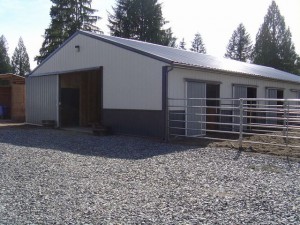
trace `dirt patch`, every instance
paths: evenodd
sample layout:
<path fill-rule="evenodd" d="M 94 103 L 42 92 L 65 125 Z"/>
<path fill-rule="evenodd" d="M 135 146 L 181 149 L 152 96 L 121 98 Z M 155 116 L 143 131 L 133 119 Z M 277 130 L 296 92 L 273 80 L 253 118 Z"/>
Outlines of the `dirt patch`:
<path fill-rule="evenodd" d="M 259 136 L 255 135 L 244 137 L 243 141 L 243 151 L 258 153 L 274 155 L 281 156 L 286 156 L 298 159 L 300 159 L 300 148 L 292 147 L 285 147 L 270 145 L 270 143 L 275 144 L 282 145 L 286 145 L 286 140 L 292 146 L 300 146 L 300 132 L 293 134 L 293 136 L 299 137 L 299 139 L 291 138 L 287 140 L 285 138 L 269 136 L 267 134 L 263 136 Z M 204 147 L 226 148 L 237 149 L 239 148 L 237 140 L 238 140 L 238 135 L 230 134 L 210 134 L 207 136 L 214 138 L 229 139 L 225 141 L 212 140 L 193 138 L 181 138 L 171 139 L 170 142 L 175 143 L 193 145 Z M 24 129 L 29 129 L 36 128 L 47 129 L 42 127 L 29 125 L 24 123 L 18 123 L 8 120 L 0 120 L 0 128 L 5 128 L 10 127 Z M 282 135 L 282 132 L 277 132 L 276 135 Z M 254 142 L 261 142 L 259 143 L 252 143 Z M 250 141 L 251 143 L 246 143 Z"/>
<path fill-rule="evenodd" d="M 254 135 L 248 136 L 243 138 L 243 151 L 259 153 L 281 156 L 286 156 L 294 158 L 300 159 L 300 148 L 292 147 L 293 146 L 300 146 L 300 136 L 300 132 L 292 135 L 298 137 L 299 139 L 292 138 L 286 139 L 282 137 L 274 137 L 267 134 L 262 136 Z M 184 144 L 190 144 L 205 147 L 230 148 L 235 149 L 239 149 L 238 135 L 230 134 L 224 134 L 212 135 L 208 135 L 208 137 L 212 138 L 229 139 L 224 141 L 203 139 L 201 138 L 187 138 L 171 139 L 172 142 Z M 278 136 L 282 135 L 282 132 L 277 132 L 272 134 Z M 290 144 L 289 146 L 285 147 L 286 143 Z M 275 146 L 277 145 L 285 145 L 283 146 Z M 253 143 L 247 143 L 251 141 Z"/>

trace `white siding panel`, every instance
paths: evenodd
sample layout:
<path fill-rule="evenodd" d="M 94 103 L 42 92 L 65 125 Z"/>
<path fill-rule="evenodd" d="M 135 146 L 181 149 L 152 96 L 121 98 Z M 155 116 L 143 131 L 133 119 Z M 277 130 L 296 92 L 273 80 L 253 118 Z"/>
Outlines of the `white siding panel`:
<path fill-rule="evenodd" d="M 59 80 L 57 75 L 51 75 L 53 76 L 30 77 L 26 78 L 26 123 L 41 125 L 43 120 L 54 120 L 58 123 L 58 80 Z"/>
<path fill-rule="evenodd" d="M 243 75 L 240 76 L 235 74 L 231 75 L 212 72 L 192 70 L 178 68 L 174 68 L 169 75 L 169 81 L 168 96 L 171 98 L 185 98 L 185 79 L 192 79 L 208 81 L 221 82 L 220 89 L 220 94 L 221 98 L 232 98 L 233 96 L 232 90 L 233 84 L 236 84 L 252 86 L 257 86 L 257 98 L 266 98 L 266 88 L 268 87 L 279 88 L 284 89 L 284 98 L 295 98 L 295 94 L 290 89 L 299 89 L 300 85 L 287 82 L 279 81 L 274 81 L 266 79 L 260 79 L 256 77 L 250 77 Z"/>
<path fill-rule="evenodd" d="M 32 76 L 76 70 L 103 66 L 103 105 L 105 109 L 126 109 L 149 110 L 162 110 L 162 67 L 166 64 L 159 61 L 128 50 L 82 35 L 77 35 L 62 48 L 52 57 L 33 73 Z M 80 52 L 76 52 L 75 45 L 80 45 Z"/>

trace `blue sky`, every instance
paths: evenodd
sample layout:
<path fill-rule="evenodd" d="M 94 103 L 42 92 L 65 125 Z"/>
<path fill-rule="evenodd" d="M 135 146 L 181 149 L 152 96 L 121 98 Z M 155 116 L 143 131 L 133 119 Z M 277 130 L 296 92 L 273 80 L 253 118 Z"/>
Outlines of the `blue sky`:
<path fill-rule="evenodd" d="M 184 37 L 188 48 L 196 32 L 200 32 L 207 49 L 207 54 L 223 57 L 229 39 L 240 22 L 244 23 L 246 30 L 250 33 L 252 41 L 254 42 L 258 30 L 263 21 L 264 17 L 272 0 L 187 0 L 183 1 L 167 0 L 160 0 L 163 4 L 163 15 L 169 22 L 167 27 L 171 26 L 175 36 L 180 40 Z M 19 37 L 22 36 L 29 55 L 32 69 L 37 65 L 32 59 L 37 55 L 43 41 L 43 36 L 45 29 L 49 26 L 50 20 L 49 14 L 51 5 L 51 0 L 0 0 L 0 34 L 5 36 L 8 43 L 10 56 L 11 56 L 17 44 Z M 286 25 L 290 27 L 297 52 L 300 56 L 300 0 L 276 0 L 281 13 L 285 18 Z M 93 7 L 98 10 L 97 15 L 103 18 L 97 25 L 103 30 L 105 34 L 110 34 L 107 25 L 107 11 L 111 11 L 111 7 L 115 4 L 115 0 L 93 0 Z"/>

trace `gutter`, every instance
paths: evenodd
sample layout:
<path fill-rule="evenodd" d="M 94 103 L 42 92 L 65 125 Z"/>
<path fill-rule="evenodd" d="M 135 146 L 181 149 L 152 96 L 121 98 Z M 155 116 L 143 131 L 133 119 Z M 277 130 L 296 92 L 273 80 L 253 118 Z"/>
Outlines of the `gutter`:
<path fill-rule="evenodd" d="M 164 120 L 165 124 L 164 129 L 164 140 L 167 142 L 169 142 L 169 128 L 168 130 L 169 124 L 169 119 L 168 94 L 168 78 L 169 72 L 171 72 L 174 68 L 174 62 L 173 62 L 169 65 L 171 66 L 164 66 L 163 69 L 163 102 Z"/>

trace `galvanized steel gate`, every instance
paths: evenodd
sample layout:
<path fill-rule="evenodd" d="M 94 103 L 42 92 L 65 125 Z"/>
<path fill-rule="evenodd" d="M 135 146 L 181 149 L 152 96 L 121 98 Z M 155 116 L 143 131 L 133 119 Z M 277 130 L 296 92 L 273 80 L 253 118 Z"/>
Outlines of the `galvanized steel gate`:
<path fill-rule="evenodd" d="M 186 98 L 182 99 L 168 98 L 168 110 L 167 114 L 168 120 L 167 138 L 185 137 L 189 137 L 214 140 L 229 140 L 238 142 L 240 149 L 243 145 L 243 143 L 273 145 L 274 146 L 300 148 L 300 99 L 252 98 L 229 99 L 221 98 Z M 252 141 L 244 138 L 247 136 L 266 136 L 284 140 L 280 143 L 270 142 Z M 216 113 L 208 113 L 207 106 L 209 101 L 218 101 L 217 106 L 214 106 Z M 215 129 L 207 128 L 209 124 L 217 125 Z M 216 122 L 209 122 L 208 117 L 214 117 Z"/>

